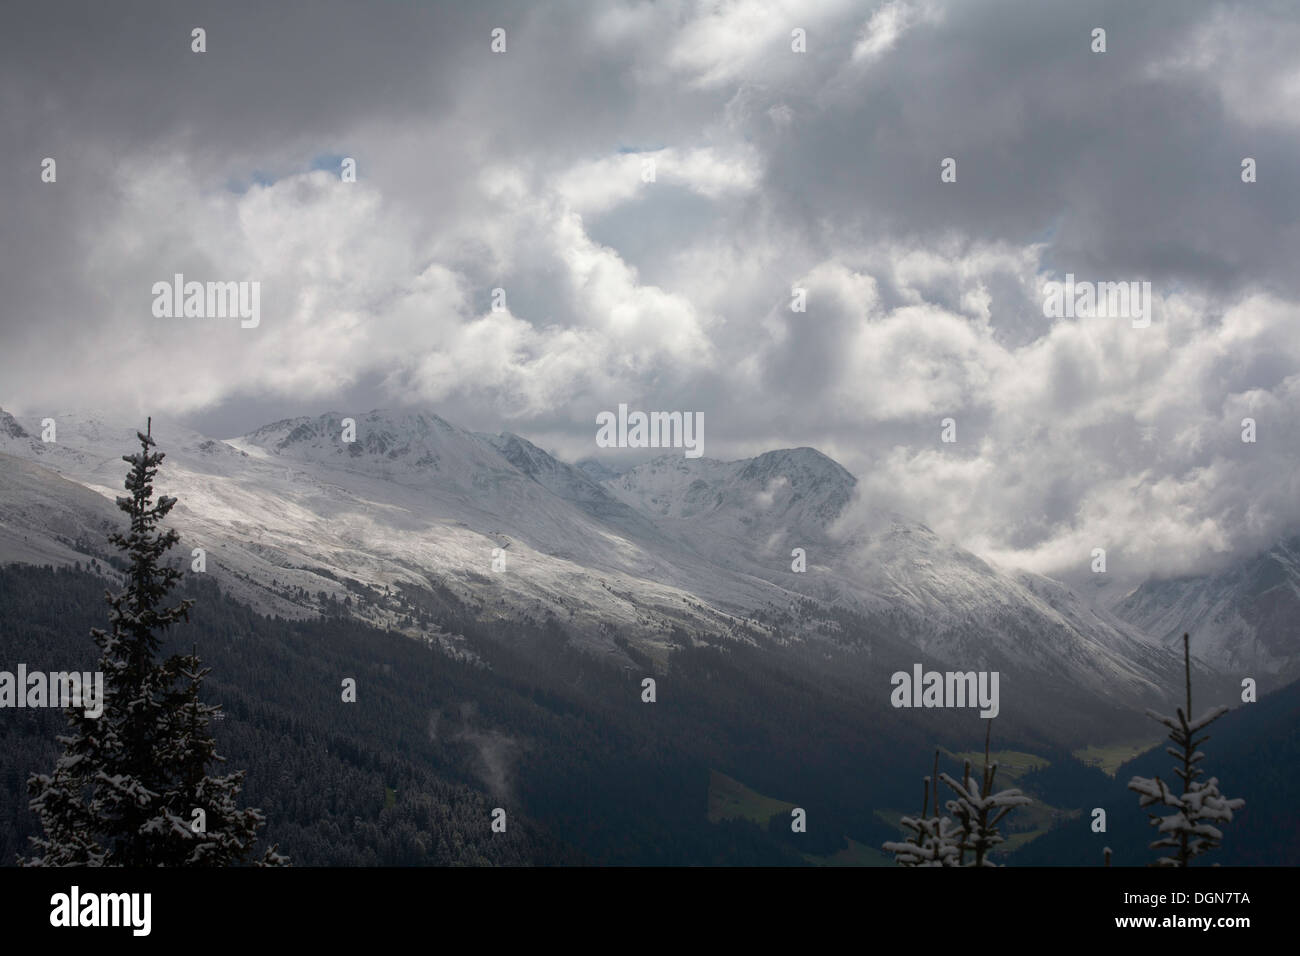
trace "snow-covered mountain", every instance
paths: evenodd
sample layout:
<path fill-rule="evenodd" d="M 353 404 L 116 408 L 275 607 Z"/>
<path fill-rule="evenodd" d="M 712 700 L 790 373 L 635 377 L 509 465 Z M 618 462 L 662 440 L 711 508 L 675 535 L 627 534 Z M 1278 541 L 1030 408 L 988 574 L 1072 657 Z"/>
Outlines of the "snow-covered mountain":
<path fill-rule="evenodd" d="M 432 415 L 357 416 L 357 442 L 342 443 L 342 415 L 277 422 L 236 440 L 217 441 L 157 419 L 152 432 L 166 455 L 160 484 L 181 501 L 171 514 L 187 548 L 204 547 L 209 571 L 236 596 L 270 613 L 306 617 L 319 613 L 321 592 L 341 601 L 362 586 L 378 591 L 437 588 L 488 617 L 543 619 L 549 611 L 580 637 L 593 637 L 615 628 L 644 636 L 669 633 L 674 625 L 725 630 L 735 622 L 730 614 L 699 605 L 684 586 L 700 568 L 681 567 L 651 546 L 654 527 L 575 470 L 557 461 L 531 475 L 504 456 L 521 456 L 526 442 L 475 435 Z M 120 457 L 135 446 L 135 429 L 68 415 L 56 418 L 56 442 L 41 442 L 38 420 L 22 424 L 7 417 L 0 419 L 0 451 L 36 464 L 111 501 L 120 491 L 126 468 Z M 399 623 L 404 613 L 377 601 L 353 611 L 385 625 Z M 742 587 L 737 604 L 760 602 L 753 588 Z M 25 486 L 6 480 L 13 498 L 22 500 Z M 504 556 L 505 571 L 493 571 L 494 551 Z M 93 554 L 107 555 L 107 547 L 95 542 Z"/>
<path fill-rule="evenodd" d="M 209 571 L 234 595 L 270 613 L 307 617 L 345 600 L 358 618 L 418 632 L 409 595 L 440 594 L 485 619 L 542 620 L 551 614 L 576 639 L 612 652 L 616 632 L 654 653 L 681 633 L 815 641 L 813 621 L 794 618 L 772 625 L 769 609 L 846 608 L 876 631 L 890 633 L 888 669 L 909 669 L 917 653 L 962 669 L 1013 668 L 1018 676 L 1125 704 L 1151 701 L 1177 663 L 1172 653 L 1048 579 L 995 567 L 915 522 L 870 508 L 851 473 L 812 448 L 783 449 L 732 463 L 667 454 L 625 471 L 564 463 L 519 436 L 474 434 L 431 414 L 374 412 L 356 416 L 356 441 L 345 443 L 342 414 L 277 421 L 240 438 L 220 441 L 156 420 L 153 434 L 166 454 L 159 485 L 181 501 L 172 513 L 186 549 L 205 548 Z M 76 554 L 104 557 L 103 529 L 112 520 L 136 429 L 73 416 L 57 418 L 57 442 L 41 442 L 39 420 L 17 420 L 1 412 L 0 458 L 0 560 L 70 561 Z M 807 571 L 793 571 L 794 549 L 803 549 Z"/>
<path fill-rule="evenodd" d="M 1144 583 L 1116 605 L 1115 613 L 1166 646 L 1177 647 L 1183 633 L 1190 633 L 1193 653 L 1224 671 L 1249 676 L 1274 673 L 1284 678 L 1300 675 L 1300 535 L 1281 540 L 1271 549 L 1213 574 L 1170 580 L 1155 580 Z"/>
<path fill-rule="evenodd" d="M 1063 584 L 1035 575 L 1001 569 L 942 539 L 925 525 L 867 507 L 856 496 L 857 480 L 837 463 L 810 447 L 770 452 L 746 461 L 722 462 L 666 454 L 605 483 L 615 495 L 649 516 L 686 549 L 705 555 L 714 566 L 729 568 L 824 603 L 850 606 L 871 618 L 887 617 L 891 627 L 902 630 L 909 644 L 934 657 L 964 667 L 1002 666 L 1009 662 L 1046 673 L 1068 673 L 1075 683 L 1104 698 L 1159 694 L 1157 675 L 1168 673 L 1172 657 L 1114 618 L 1088 605 Z M 807 572 L 792 572 L 795 549 L 803 549 Z M 699 581 L 696 592 L 711 598 L 709 580 Z"/>

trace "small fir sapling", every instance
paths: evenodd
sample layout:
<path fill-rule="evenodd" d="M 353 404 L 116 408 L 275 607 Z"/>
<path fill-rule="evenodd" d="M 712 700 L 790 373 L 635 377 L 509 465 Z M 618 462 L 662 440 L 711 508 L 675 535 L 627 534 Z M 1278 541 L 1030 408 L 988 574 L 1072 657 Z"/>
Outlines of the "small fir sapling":
<path fill-rule="evenodd" d="M 1148 710 L 1147 714 L 1169 729 L 1169 738 L 1174 744 L 1165 751 L 1181 763 L 1173 771 L 1182 780 L 1182 792 L 1176 795 L 1161 778 L 1133 777 L 1126 786 L 1139 795 L 1141 808 L 1160 806 L 1174 811 L 1167 814 L 1148 813 L 1151 825 L 1157 828 L 1160 838 L 1149 845 L 1151 849 L 1173 851 L 1154 860 L 1153 866 L 1187 867 L 1196 858 L 1219 847 L 1224 835 L 1217 825 L 1233 821 L 1234 812 L 1246 805 L 1241 798 L 1228 799 L 1220 792 L 1217 778 L 1199 780 L 1204 771 L 1198 766 L 1205 756 L 1197 747 L 1209 739 L 1209 735 L 1196 736 L 1228 711 L 1227 707 L 1214 707 L 1195 720 L 1188 719 L 1192 711 L 1189 635 L 1184 633 L 1185 685 L 1186 705 L 1176 710 L 1176 719 Z"/>
<path fill-rule="evenodd" d="M 939 817 L 937 780 L 939 752 L 935 751 L 935 775 L 924 777 L 922 812 L 920 817 L 905 817 L 899 822 L 912 833 L 905 842 L 891 841 L 883 845 L 884 850 L 895 854 L 895 862 L 901 866 L 951 866 L 956 864 L 960 849 L 958 843 L 959 836 L 950 817 Z M 934 788 L 934 815 L 928 815 L 932 784 Z"/>
<path fill-rule="evenodd" d="M 882 848 L 895 854 L 895 862 L 901 866 L 996 866 L 988 858 L 989 850 L 1004 841 L 996 827 L 1015 807 L 1031 804 L 1032 800 L 1017 789 L 993 792 L 997 764 L 990 761 L 991 722 L 986 730 L 985 757 L 982 775 L 978 785 L 972 780 L 970 760 L 965 761 L 962 782 L 938 771 L 938 754 L 936 750 L 934 776 L 926 778 L 922 813 L 920 817 L 904 817 L 901 824 L 912 832 L 906 841 L 885 843 Z M 946 802 L 945 806 L 951 816 L 939 816 L 937 780 L 941 780 L 956 793 L 956 798 Z M 933 816 L 927 816 L 932 784 L 934 795 Z"/>
<path fill-rule="evenodd" d="M 993 786 L 998 764 L 990 761 L 989 748 L 992 722 L 986 730 L 985 756 L 981 780 L 977 787 L 971 777 L 970 760 L 965 761 L 963 778 L 960 782 L 946 774 L 940 775 L 943 780 L 956 794 L 956 798 L 947 802 L 946 807 L 957 821 L 960 828 L 960 852 L 958 865 L 985 866 L 996 866 L 988 857 L 990 850 L 1005 841 L 996 827 L 1015 807 L 1029 805 L 1033 801 L 1016 788 L 993 792 Z M 972 853 L 971 863 L 966 862 L 966 852 Z"/>

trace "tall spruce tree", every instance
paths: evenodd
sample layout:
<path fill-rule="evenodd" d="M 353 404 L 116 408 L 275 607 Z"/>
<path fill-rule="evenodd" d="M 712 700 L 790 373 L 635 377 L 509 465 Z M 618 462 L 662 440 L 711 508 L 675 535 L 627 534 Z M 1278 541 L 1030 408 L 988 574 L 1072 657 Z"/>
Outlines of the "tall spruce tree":
<path fill-rule="evenodd" d="M 222 761 L 209 730 L 210 716 L 221 708 L 201 703 L 199 693 L 205 671 L 194 653 L 156 661 L 163 635 L 189 614 L 190 599 L 167 604 L 167 596 L 182 574 L 164 563 L 165 553 L 180 539 L 175 530 L 158 527 L 177 501 L 166 495 L 153 500 L 153 482 L 162 458 L 149 431 L 137 434 L 142 450 L 123 458 L 131 467 L 124 486 L 130 495 L 117 498 L 118 507 L 131 518 L 127 534 L 114 533 L 108 540 L 128 556 L 124 591 L 106 594 L 111 630 L 92 629 L 92 636 L 101 653 L 97 667 L 104 677 L 103 712 L 95 719 L 72 707 L 67 712 L 70 733 L 57 738 L 65 749 L 52 775 L 33 775 L 28 782 L 32 808 L 42 822 L 44 836 L 31 837 L 34 853 L 19 864 L 30 866 L 138 866 L 230 865 L 247 859 L 264 818 L 260 811 L 236 806 L 244 772 L 209 777 L 208 763 Z M 288 862 L 272 848 L 261 858 L 264 865 Z"/>

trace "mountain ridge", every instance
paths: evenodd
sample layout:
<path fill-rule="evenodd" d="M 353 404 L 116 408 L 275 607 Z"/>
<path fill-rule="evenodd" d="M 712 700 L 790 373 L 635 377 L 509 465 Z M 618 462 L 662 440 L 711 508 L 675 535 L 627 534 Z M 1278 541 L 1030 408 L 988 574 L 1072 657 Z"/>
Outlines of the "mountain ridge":
<path fill-rule="evenodd" d="M 428 640 L 448 638 L 413 622 L 412 608 L 390 595 L 437 594 L 486 620 L 556 620 L 578 643 L 602 654 L 622 655 L 613 637 L 626 637 L 655 658 L 687 634 L 748 642 L 803 642 L 811 654 L 846 653 L 820 634 L 830 608 L 843 608 L 868 631 L 839 638 L 885 654 L 898 670 L 924 657 L 965 669 L 1003 669 L 1030 683 L 1046 681 L 1083 701 L 1087 696 L 1129 707 L 1162 694 L 1176 656 L 1050 579 L 998 568 L 911 520 L 866 507 L 856 478 L 829 457 L 805 445 L 729 462 L 664 455 L 595 481 L 590 470 L 561 461 L 519 435 L 472 433 L 432 413 L 374 411 L 349 417 L 334 412 L 276 421 L 224 442 L 160 421 L 154 434 L 167 454 L 159 484 L 181 500 L 173 515 L 187 547 L 205 546 L 210 570 L 234 595 L 268 613 L 311 618 L 349 599 L 353 616 Z M 19 456 L 103 496 L 115 495 L 135 429 L 63 416 L 55 445 L 41 444 L 20 418 L 0 419 L 0 451 Z M 356 441 L 342 442 L 344 417 L 355 419 Z"/>

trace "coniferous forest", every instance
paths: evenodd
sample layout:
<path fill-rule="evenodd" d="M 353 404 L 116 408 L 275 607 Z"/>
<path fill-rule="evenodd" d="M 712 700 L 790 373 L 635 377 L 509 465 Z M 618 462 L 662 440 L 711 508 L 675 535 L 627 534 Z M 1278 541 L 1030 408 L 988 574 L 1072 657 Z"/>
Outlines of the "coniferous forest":
<path fill-rule="evenodd" d="M 225 710 L 213 733 L 230 768 L 247 770 L 242 799 L 268 816 L 263 838 L 302 865 L 404 865 L 596 862 L 620 864 L 798 864 L 831 858 L 854 843 L 872 848 L 899 837 L 898 815 L 888 822 L 874 808 L 913 813 L 937 743 L 973 751 L 983 748 L 977 732 L 929 741 L 843 694 L 810 695 L 757 655 L 705 646 L 673 653 L 674 707 L 648 708 L 639 703 L 637 679 L 570 648 L 558 624 L 538 626 L 523 642 L 453 619 L 492 668 L 458 662 L 417 642 L 343 619 L 296 622 L 260 617 L 221 593 L 212 582 L 190 576 L 178 593 L 196 602 L 189 621 L 174 636 L 175 651 L 195 645 L 209 668 L 204 697 Z M 1248 803 L 1214 862 L 1287 865 L 1300 858 L 1300 827 L 1289 813 L 1295 787 L 1285 770 L 1300 748 L 1300 688 L 1294 685 L 1219 723 L 1209 750 L 1214 773 Z M 1151 827 L 1124 784 L 1134 772 L 1168 773 L 1161 746 L 1120 768 L 1113 779 L 1063 753 L 1037 746 L 1049 765 L 1027 772 L 1016 785 L 1053 809 L 1047 830 L 998 860 L 1011 864 L 1099 865 L 1102 845 L 1113 847 L 1116 866 L 1150 862 Z M 52 670 L 93 666 L 95 649 L 87 634 L 104 620 L 104 576 L 84 570 L 15 566 L 0 569 L 0 624 L 16 659 Z M 64 719 L 56 709 L 10 710 L 0 729 L 0 853 L 10 866 L 39 827 L 27 804 L 26 777 L 52 768 Z M 779 800 L 790 800 L 789 781 L 797 774 L 800 804 L 819 825 L 796 844 L 785 814 L 763 826 L 751 819 L 709 819 L 709 789 L 715 771 Z M 1085 808 L 1111 806 L 1109 834 L 1088 833 Z M 347 675 L 357 678 L 358 705 L 339 706 L 339 681 Z M 487 823 L 498 805 L 510 812 L 508 833 L 492 834 Z"/>

